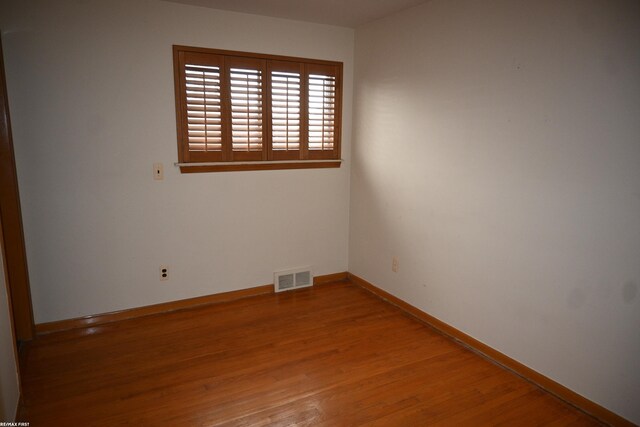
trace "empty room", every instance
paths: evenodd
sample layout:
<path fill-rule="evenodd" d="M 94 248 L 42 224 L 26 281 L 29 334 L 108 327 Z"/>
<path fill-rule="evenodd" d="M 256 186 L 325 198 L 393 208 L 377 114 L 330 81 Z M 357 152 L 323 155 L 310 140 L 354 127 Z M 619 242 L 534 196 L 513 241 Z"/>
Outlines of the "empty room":
<path fill-rule="evenodd" d="M 0 425 L 59 426 L 325 426 L 640 425 L 640 0 L 0 0 L 1 67 L 0 98 L 0 242 Z"/>

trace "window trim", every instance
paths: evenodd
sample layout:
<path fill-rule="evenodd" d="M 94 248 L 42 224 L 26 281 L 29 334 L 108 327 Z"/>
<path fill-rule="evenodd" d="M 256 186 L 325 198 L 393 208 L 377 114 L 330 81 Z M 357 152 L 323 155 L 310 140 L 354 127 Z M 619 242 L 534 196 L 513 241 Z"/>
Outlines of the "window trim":
<path fill-rule="evenodd" d="M 322 168 L 339 168 L 341 164 L 341 156 L 343 67 L 341 62 L 275 55 L 174 45 L 173 54 L 178 156 L 177 165 L 183 173 L 291 169 Z M 241 155 L 236 158 L 231 152 L 229 128 L 229 112 L 222 115 L 222 132 L 229 135 L 223 137 L 223 152 L 190 152 L 187 131 L 186 83 L 184 70 L 185 56 L 208 58 L 220 65 L 221 95 L 222 108 L 228 108 L 227 67 L 225 58 L 236 59 L 245 58 L 252 61 L 262 61 L 264 76 L 262 81 L 263 95 L 262 100 L 263 150 L 259 160 Z M 271 72 L 284 64 L 299 68 L 301 77 L 300 100 L 300 141 L 299 158 L 290 154 L 297 152 L 280 152 L 272 150 L 271 121 L 272 117 L 271 92 Z M 309 109 L 308 76 L 315 70 L 331 70 L 331 75 L 335 74 L 334 124 L 333 129 L 334 135 L 333 150 L 320 151 L 308 150 L 308 137 Z"/>

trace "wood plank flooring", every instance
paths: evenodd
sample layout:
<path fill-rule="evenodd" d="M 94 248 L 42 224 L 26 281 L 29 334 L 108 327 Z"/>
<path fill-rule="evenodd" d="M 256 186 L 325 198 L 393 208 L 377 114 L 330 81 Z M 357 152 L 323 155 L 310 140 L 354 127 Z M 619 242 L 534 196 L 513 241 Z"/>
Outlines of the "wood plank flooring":
<path fill-rule="evenodd" d="M 283 426 L 405 426 L 495 425 L 516 426 L 584 426 L 599 425 L 595 420 L 517 376 L 466 349 L 357 286 L 349 283 L 335 283 L 287 293 L 257 296 L 240 300 L 43 336 L 25 347 L 24 401 L 18 417 L 34 426 Z"/>

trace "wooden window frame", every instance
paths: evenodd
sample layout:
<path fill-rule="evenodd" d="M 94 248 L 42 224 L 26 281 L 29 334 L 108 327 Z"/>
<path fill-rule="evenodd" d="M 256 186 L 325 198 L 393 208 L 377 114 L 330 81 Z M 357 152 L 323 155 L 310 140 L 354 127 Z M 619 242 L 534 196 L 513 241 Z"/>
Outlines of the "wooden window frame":
<path fill-rule="evenodd" d="M 274 55 L 173 45 L 173 52 L 178 154 L 178 164 L 182 173 L 216 172 L 229 171 L 318 168 L 338 168 L 341 164 L 342 94 L 342 80 L 343 64 L 340 62 Z M 221 124 L 221 150 L 209 152 L 205 142 L 205 151 L 190 150 L 188 127 L 186 64 L 217 67 L 219 71 Z M 232 146 L 232 125 L 230 68 L 246 66 L 261 70 L 261 107 L 262 151 L 233 151 Z M 299 73 L 299 145 L 297 149 L 273 149 L 272 120 L 272 76 L 274 72 L 286 73 L 290 72 Z M 332 149 L 309 149 L 310 106 L 309 76 L 320 74 L 335 82 L 333 103 L 326 103 L 331 114 L 333 141 L 327 143 Z M 323 129 L 327 127 L 322 120 Z"/>

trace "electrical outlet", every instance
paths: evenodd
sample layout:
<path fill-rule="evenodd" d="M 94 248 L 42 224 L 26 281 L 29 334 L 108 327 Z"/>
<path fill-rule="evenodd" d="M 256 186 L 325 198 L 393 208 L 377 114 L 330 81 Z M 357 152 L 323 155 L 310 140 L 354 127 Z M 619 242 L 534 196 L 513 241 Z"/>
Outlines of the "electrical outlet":
<path fill-rule="evenodd" d="M 154 180 L 163 180 L 163 164 L 161 163 L 155 163 L 153 164 L 154 174 Z"/>
<path fill-rule="evenodd" d="M 393 257 L 392 262 L 392 271 L 394 272 L 398 272 L 399 266 L 399 262 L 397 257 Z"/>
<path fill-rule="evenodd" d="M 163 265 L 159 267 L 160 273 L 160 281 L 165 281 L 169 280 L 169 268 L 167 265 Z"/>

